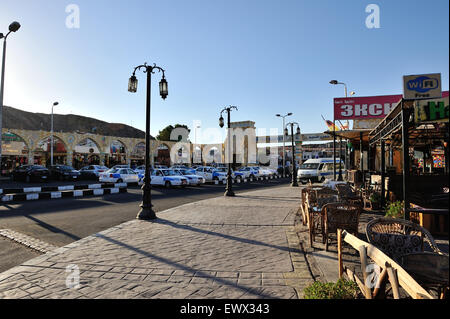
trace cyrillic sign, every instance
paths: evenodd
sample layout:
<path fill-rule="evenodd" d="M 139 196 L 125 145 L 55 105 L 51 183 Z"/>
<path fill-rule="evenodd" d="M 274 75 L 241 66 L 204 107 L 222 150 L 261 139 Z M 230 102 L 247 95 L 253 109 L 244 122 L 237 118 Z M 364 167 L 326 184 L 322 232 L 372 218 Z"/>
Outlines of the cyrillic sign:
<path fill-rule="evenodd" d="M 402 95 L 387 95 L 383 96 L 360 97 L 340 98 L 334 98 L 334 116 L 335 120 L 348 120 L 363 119 L 384 118 L 398 102 L 402 99 Z"/>
<path fill-rule="evenodd" d="M 386 95 L 382 96 L 359 97 L 339 98 L 334 98 L 334 116 L 335 120 L 359 120 L 384 118 L 391 110 L 403 97 L 402 95 Z M 449 91 L 444 91 L 438 96 L 443 98 L 449 96 Z"/>

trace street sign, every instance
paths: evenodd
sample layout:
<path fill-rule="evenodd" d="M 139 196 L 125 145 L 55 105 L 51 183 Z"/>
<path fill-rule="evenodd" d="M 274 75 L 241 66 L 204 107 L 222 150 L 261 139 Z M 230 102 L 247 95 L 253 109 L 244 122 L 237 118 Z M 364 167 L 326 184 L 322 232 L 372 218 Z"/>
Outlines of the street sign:
<path fill-rule="evenodd" d="M 404 92 L 403 96 L 405 100 L 424 99 L 437 98 L 441 98 L 442 94 L 441 89 L 441 73 L 434 73 L 436 74 L 431 74 L 413 75 L 403 76 L 403 80 Z"/>

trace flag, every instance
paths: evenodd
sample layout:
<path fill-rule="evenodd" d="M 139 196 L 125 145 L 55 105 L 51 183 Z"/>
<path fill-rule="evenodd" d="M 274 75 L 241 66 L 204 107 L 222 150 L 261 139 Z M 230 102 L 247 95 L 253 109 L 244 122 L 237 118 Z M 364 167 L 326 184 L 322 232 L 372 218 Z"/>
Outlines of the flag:
<path fill-rule="evenodd" d="M 322 118 L 325 122 L 330 131 L 338 131 L 340 130 L 333 122 L 329 120 L 325 120 L 325 119 L 322 115 Z"/>
<path fill-rule="evenodd" d="M 349 128 L 349 123 L 347 119 L 347 123 L 345 125 L 339 120 L 338 119 L 340 126 L 341 130 L 348 130 Z"/>

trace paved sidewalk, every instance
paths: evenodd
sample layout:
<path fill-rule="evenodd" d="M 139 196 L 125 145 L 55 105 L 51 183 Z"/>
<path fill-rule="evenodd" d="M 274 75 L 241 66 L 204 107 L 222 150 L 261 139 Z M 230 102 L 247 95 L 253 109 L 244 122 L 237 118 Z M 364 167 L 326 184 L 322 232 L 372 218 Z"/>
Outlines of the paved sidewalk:
<path fill-rule="evenodd" d="M 165 299 L 180 298 L 232 299 L 245 298 L 302 298 L 303 288 L 313 281 L 298 238 L 295 223 L 295 216 L 299 206 L 300 189 L 284 186 L 239 194 L 234 198 L 218 197 L 181 206 L 157 213 L 158 219 L 154 221 L 133 220 L 88 237 L 31 260 L 0 274 L 0 298 L 161 298 Z M 79 272 L 79 287 L 67 288 L 76 283 L 77 268 Z"/>

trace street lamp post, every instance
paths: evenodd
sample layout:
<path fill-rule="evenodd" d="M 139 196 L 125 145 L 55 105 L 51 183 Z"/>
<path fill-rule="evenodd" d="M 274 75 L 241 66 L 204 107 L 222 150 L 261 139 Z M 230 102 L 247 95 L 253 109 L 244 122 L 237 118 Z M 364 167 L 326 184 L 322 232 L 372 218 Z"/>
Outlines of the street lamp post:
<path fill-rule="evenodd" d="M 144 220 L 154 219 L 158 218 L 153 210 L 151 200 L 151 186 L 150 163 L 150 118 L 151 86 L 151 74 L 155 73 L 155 70 L 162 73 L 162 78 L 159 84 L 160 94 L 164 101 L 168 95 L 168 84 L 165 78 L 165 70 L 155 65 L 151 66 L 146 63 L 143 65 L 137 66 L 129 80 L 128 91 L 133 93 L 137 92 L 137 87 L 138 81 L 135 75 L 137 70 L 144 69 L 143 73 L 147 73 L 146 111 L 146 139 L 145 162 L 145 170 L 144 183 L 142 188 L 143 192 L 143 198 L 140 206 L 141 208 L 136 218 Z"/>
<path fill-rule="evenodd" d="M 222 129 L 224 126 L 224 119 L 222 115 L 224 111 L 226 111 L 228 116 L 227 121 L 227 126 L 228 130 L 227 135 L 229 155 L 228 158 L 228 162 L 227 181 L 226 190 L 224 196 L 231 196 L 229 197 L 235 196 L 235 194 L 232 189 L 232 182 L 231 165 L 230 156 L 232 156 L 231 145 L 232 141 L 230 139 L 230 131 L 231 127 L 230 114 L 232 109 L 238 110 L 236 106 L 230 106 L 223 109 L 220 114 L 219 123 L 219 125 Z"/>
<path fill-rule="evenodd" d="M 53 150 L 54 144 L 53 127 L 53 110 L 54 106 L 60 105 L 59 104 L 58 102 L 54 102 L 52 106 L 51 119 L 51 166 L 53 166 Z"/>
<path fill-rule="evenodd" d="M 6 51 L 6 41 L 8 36 L 11 32 L 15 32 L 20 29 L 21 25 L 17 22 L 15 21 L 9 25 L 9 32 L 5 35 L 2 33 L 0 33 L 0 39 L 4 38 L 3 45 L 2 68 L 2 70 L 0 80 L 0 175 L 2 171 L 2 113 L 3 109 L 4 91 L 4 81 L 5 73 Z"/>
<path fill-rule="evenodd" d="M 196 152 L 197 148 L 197 129 L 201 128 L 201 126 L 200 125 L 196 125 L 195 128 L 195 144 L 193 152 L 193 153 L 192 159 L 193 158 L 192 162 L 194 166 L 194 157 L 197 157 L 194 155 L 198 152 Z M 200 151 L 201 159 L 200 159 L 202 162 L 202 153 L 201 155 L 202 151 L 200 146 Z M 204 164 L 202 163 L 201 163 L 202 165 Z"/>
<path fill-rule="evenodd" d="M 285 177 L 286 177 L 285 170 L 285 136 L 283 133 L 283 159 L 282 172 L 282 176 Z M 285 127 L 285 117 L 293 115 L 293 113 L 287 113 L 287 114 L 282 116 L 281 114 L 276 114 L 277 117 L 282 117 L 283 119 L 283 131 Z"/>
<path fill-rule="evenodd" d="M 298 123 L 296 122 L 291 122 L 286 124 L 286 126 L 284 130 L 284 136 L 288 136 L 289 133 L 287 127 L 290 126 L 291 130 L 291 135 L 292 151 L 292 155 L 293 169 L 291 186 L 294 187 L 298 187 L 297 174 L 296 164 L 295 155 L 294 129 L 294 125 L 297 125 L 296 136 L 300 136 L 300 128 Z"/>
<path fill-rule="evenodd" d="M 336 155 L 336 144 L 335 123 L 335 119 L 333 114 L 333 157 L 334 165 L 333 163 L 334 175 L 334 180 L 336 180 L 336 159 L 335 161 Z M 343 180 L 342 173 L 342 166 L 341 159 L 342 161 L 342 156 L 341 152 L 342 152 L 341 146 L 342 142 L 342 136 L 340 139 L 340 146 L 339 161 L 340 159 L 339 166 L 339 170 L 338 181 L 342 181 Z M 339 84 L 344 85 L 345 92 L 345 96 L 347 99 L 347 87 L 345 83 L 337 81 L 338 80 L 331 80 L 329 83 L 333 85 L 337 85 Z M 351 95 L 355 94 L 351 91 Z"/>

